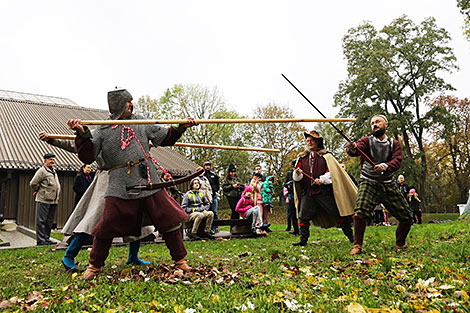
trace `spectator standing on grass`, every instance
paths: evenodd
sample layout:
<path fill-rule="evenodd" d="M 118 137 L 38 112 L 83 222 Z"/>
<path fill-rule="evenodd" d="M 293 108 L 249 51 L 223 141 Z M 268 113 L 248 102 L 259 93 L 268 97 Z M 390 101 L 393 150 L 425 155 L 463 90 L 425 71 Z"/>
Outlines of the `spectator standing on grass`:
<path fill-rule="evenodd" d="M 55 155 L 52 153 L 46 153 L 44 156 L 44 165 L 37 170 L 30 182 L 30 187 L 32 188 L 36 203 L 36 235 L 37 245 L 48 245 L 53 243 L 50 239 L 50 235 L 59 198 L 61 188 L 58 176 L 56 170 L 54 169 L 55 161 Z"/>
<path fill-rule="evenodd" d="M 208 200 L 200 189 L 201 184 L 199 178 L 193 178 L 190 183 L 190 190 L 184 195 L 183 200 L 181 205 L 189 217 L 189 221 L 192 222 L 192 226 L 191 230 L 188 235 L 192 240 L 198 240 L 202 239 L 197 234 L 200 223 L 205 223 L 204 230 L 204 237 L 211 237 L 210 231 L 211 229 L 214 216 L 213 212 L 209 210 L 210 204 Z"/>
<path fill-rule="evenodd" d="M 211 171 L 212 165 L 209 161 L 207 161 L 203 163 L 204 172 L 204 176 L 208 179 L 211 186 L 212 194 L 212 199 L 210 207 L 210 209 L 214 214 L 214 220 L 219 220 L 218 209 L 218 193 L 220 188 L 220 184 L 219 177 L 218 175 Z M 213 226 L 212 230 L 215 232 L 218 232 L 218 227 L 214 226 Z"/>
<path fill-rule="evenodd" d="M 420 208 L 420 204 L 421 200 L 419 199 L 415 189 L 410 189 L 408 196 L 407 194 L 407 199 L 411 209 L 413 213 L 413 220 L 415 224 L 422 224 L 422 216 Z"/>
<path fill-rule="evenodd" d="M 263 201 L 262 214 L 263 226 L 262 224 L 261 229 L 269 232 L 271 231 L 269 228 L 270 224 L 268 222 L 268 217 L 271 212 L 272 214 L 272 210 L 273 206 L 272 204 L 274 192 L 274 185 L 273 187 L 274 177 L 272 176 L 268 176 L 262 184 L 261 187 L 261 192 Z"/>
<path fill-rule="evenodd" d="M 377 227 L 378 226 L 384 225 L 385 221 L 384 211 L 384 207 L 383 204 L 379 203 L 381 204 L 376 205 L 374 209 L 374 223 Z"/>
<path fill-rule="evenodd" d="M 284 182 L 284 196 L 286 197 L 287 217 L 287 226 L 286 231 L 291 231 L 291 224 L 294 231 L 290 234 L 299 235 L 299 230 L 298 223 L 297 214 L 295 206 L 294 187 L 293 174 L 293 169 L 295 166 L 295 159 L 291 164 L 292 167 L 286 174 Z"/>
<path fill-rule="evenodd" d="M 266 178 L 263 174 L 262 172 L 262 168 L 261 164 L 256 164 L 254 168 L 254 172 L 256 172 L 260 174 L 260 176 L 259 176 L 261 181 L 264 182 Z"/>
<path fill-rule="evenodd" d="M 256 235 L 267 233 L 261 230 L 262 221 L 261 216 L 261 211 L 260 207 L 254 205 L 254 201 L 252 195 L 253 190 L 251 186 L 246 186 L 244 191 L 241 196 L 240 200 L 237 202 L 236 211 L 240 213 L 243 219 L 250 219 L 250 217 L 252 221 L 251 228 L 252 233 Z"/>
<path fill-rule="evenodd" d="M 401 166 L 403 158 L 403 153 L 401 145 L 397 140 L 387 137 L 386 132 L 388 121 L 384 115 L 376 115 L 371 118 L 370 124 L 372 132 L 371 136 L 362 137 L 357 143 L 348 142 L 346 151 L 351 156 L 361 156 L 361 163 L 360 182 L 354 212 L 354 244 L 353 248 L 350 252 L 351 255 L 360 254 L 362 250 L 363 239 L 368 220 L 377 203 L 383 203 L 385 207 L 399 222 L 396 231 L 395 249 L 403 249 L 407 248 L 405 242 L 413 221 L 413 214 L 405 198 L 394 181 L 393 175 Z M 359 150 L 366 154 L 376 165 L 373 165 L 362 157 Z"/>
<path fill-rule="evenodd" d="M 201 172 L 201 173 L 198 178 L 200 183 L 200 187 L 199 191 L 201 191 L 209 202 L 210 204 L 212 201 L 212 189 L 209 180 L 204 176 L 204 172 Z M 199 167 L 195 170 L 198 171 L 204 169 L 201 167 Z"/>
<path fill-rule="evenodd" d="M 231 211 L 231 219 L 239 219 L 240 216 L 238 212 L 235 211 L 237 203 L 239 200 L 244 189 L 244 186 L 241 181 L 237 175 L 237 170 L 234 164 L 230 164 L 228 168 L 228 173 L 222 186 L 223 191 L 226 198 L 229 204 Z"/>
<path fill-rule="evenodd" d="M 261 174 L 257 172 L 253 172 L 253 176 L 251 180 L 249 185 L 251 186 L 253 190 L 252 192 L 252 196 L 255 203 L 255 206 L 262 208 L 263 200 L 261 192 L 261 186 L 263 182 L 261 180 L 262 175 Z"/>
<path fill-rule="evenodd" d="M 74 206 L 75 208 L 82 197 L 85 192 L 91 184 L 93 180 L 93 178 L 91 175 L 91 165 L 87 164 L 85 164 L 80 167 L 79 172 L 76 176 L 74 180 L 73 191 L 74 189 L 75 195 L 75 199 Z"/>
<path fill-rule="evenodd" d="M 405 198 L 407 198 L 409 193 L 410 188 L 406 182 L 405 183 L 405 179 L 403 175 L 399 175 L 396 182 L 398 188 Z"/>
<path fill-rule="evenodd" d="M 470 189 L 469 192 L 469 196 L 465 207 L 463 212 L 462 213 L 460 217 L 459 215 L 459 219 L 465 219 L 470 216 Z"/>

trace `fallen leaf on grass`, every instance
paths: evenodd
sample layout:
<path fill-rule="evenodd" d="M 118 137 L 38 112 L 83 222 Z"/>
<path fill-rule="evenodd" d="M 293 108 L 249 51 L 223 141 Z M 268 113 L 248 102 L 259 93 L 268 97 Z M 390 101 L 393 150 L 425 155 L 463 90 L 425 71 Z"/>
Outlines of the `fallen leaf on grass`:
<path fill-rule="evenodd" d="M 0 305 L 0 309 L 4 309 L 7 308 L 13 304 L 10 301 L 6 300 L 5 300 L 1 302 Z"/>
<path fill-rule="evenodd" d="M 180 282 L 187 285 L 203 281 L 210 281 L 219 284 L 227 284 L 231 285 L 240 281 L 240 273 L 236 272 L 231 272 L 225 268 L 218 268 L 211 266 L 202 265 L 197 267 L 193 267 L 191 271 L 185 272 L 173 268 L 162 264 L 157 266 L 152 264 L 147 266 L 144 270 L 140 270 L 133 268 L 120 271 L 116 271 L 108 277 L 115 282 L 132 281 L 148 281 L 150 277 L 158 281 L 173 284 Z"/>
<path fill-rule="evenodd" d="M 367 313 L 367 312 L 363 306 L 356 302 L 352 302 L 354 303 L 349 304 L 346 308 L 349 313 Z"/>
<path fill-rule="evenodd" d="M 274 260 L 279 259 L 279 254 L 277 253 L 273 253 L 270 257 L 270 258 L 273 262 Z"/>
<path fill-rule="evenodd" d="M 462 297 L 463 299 L 463 303 L 468 303 L 469 301 L 470 296 L 468 295 L 466 291 L 462 290 L 460 291 L 455 291 L 454 294 L 455 296 Z"/>

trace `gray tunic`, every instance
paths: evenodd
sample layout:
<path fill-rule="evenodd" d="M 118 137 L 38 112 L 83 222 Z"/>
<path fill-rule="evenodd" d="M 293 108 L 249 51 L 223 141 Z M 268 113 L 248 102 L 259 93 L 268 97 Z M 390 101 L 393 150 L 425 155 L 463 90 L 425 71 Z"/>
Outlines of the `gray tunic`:
<path fill-rule="evenodd" d="M 96 162 L 99 168 L 95 175 L 94 179 L 71 214 L 62 230 L 62 233 L 70 235 L 76 233 L 82 233 L 91 234 L 92 231 L 101 219 L 104 211 L 104 196 L 108 186 L 108 172 L 102 169 L 104 166 L 104 161 L 99 154 L 96 160 Z M 75 145 L 71 140 L 65 140 L 55 139 L 47 142 L 53 145 L 73 153 L 76 153 Z M 154 232 L 154 226 L 143 226 L 141 232 L 141 236 L 137 237 L 129 236 L 123 237 L 124 242 L 128 242 L 143 238 Z"/>
<path fill-rule="evenodd" d="M 143 160 L 149 153 L 149 149 L 148 142 L 151 141 L 154 146 L 159 146 L 168 133 L 168 129 L 157 125 L 118 125 L 114 127 L 110 125 L 98 126 L 93 132 L 93 136 L 92 140 L 95 160 L 101 152 L 107 168 L 114 170 L 109 171 L 109 184 L 106 192 L 105 197 L 111 196 L 123 199 L 135 199 L 148 197 L 160 190 L 144 190 L 137 194 L 129 194 L 126 187 L 149 183 L 147 179 L 143 174 L 147 174 L 147 167 L 141 167 L 144 165 L 148 165 L 151 182 L 156 183 L 161 181 L 152 160 L 144 161 L 132 167 L 129 174 L 127 167 L 113 168 L 131 161 Z M 141 119 L 144 117 L 138 116 L 130 116 L 130 120 Z M 128 146 L 120 144 L 128 140 Z M 135 135 L 141 144 L 133 137 Z"/>

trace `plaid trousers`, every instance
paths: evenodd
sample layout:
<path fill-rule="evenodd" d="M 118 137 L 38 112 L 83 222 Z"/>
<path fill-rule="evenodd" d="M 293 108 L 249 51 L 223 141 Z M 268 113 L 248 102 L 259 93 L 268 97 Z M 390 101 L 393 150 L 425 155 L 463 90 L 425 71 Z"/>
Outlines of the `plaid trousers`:
<path fill-rule="evenodd" d="M 400 222 L 405 222 L 413 219 L 413 214 L 408 203 L 394 182 L 385 184 L 370 181 L 365 179 L 361 179 L 358 190 L 357 198 L 354 210 L 355 214 L 360 213 L 370 218 L 372 212 L 377 204 L 382 203 L 385 207 L 386 210 Z"/>

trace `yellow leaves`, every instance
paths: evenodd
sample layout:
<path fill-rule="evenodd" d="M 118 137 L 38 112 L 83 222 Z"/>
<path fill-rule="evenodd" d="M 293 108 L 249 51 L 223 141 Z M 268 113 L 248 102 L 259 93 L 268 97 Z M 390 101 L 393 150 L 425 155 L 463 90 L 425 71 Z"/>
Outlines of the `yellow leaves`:
<path fill-rule="evenodd" d="M 401 285 L 396 285 L 397 286 L 395 287 L 397 291 L 398 289 L 398 291 L 403 293 L 406 292 L 406 288 Z"/>
<path fill-rule="evenodd" d="M 69 299 L 64 302 L 68 304 L 68 303 L 72 303 L 75 301 L 73 299 Z"/>
<path fill-rule="evenodd" d="M 296 286 L 291 284 L 287 284 L 286 286 L 287 290 L 295 292 L 296 290 L 297 292 L 297 288 Z"/>
<path fill-rule="evenodd" d="M 185 306 L 183 305 L 175 305 L 174 310 L 175 313 L 184 313 L 185 309 Z"/>
<path fill-rule="evenodd" d="M 354 302 L 350 304 L 346 307 L 348 313 L 367 313 L 367 312 L 363 306 L 356 302 Z"/>
<path fill-rule="evenodd" d="M 214 304 L 220 301 L 220 296 L 215 294 L 212 294 L 211 299 L 212 303 L 214 303 Z"/>
<path fill-rule="evenodd" d="M 316 279 L 315 278 L 313 275 L 308 275 L 307 274 L 306 279 L 308 283 L 312 283 L 315 282 Z"/>
<path fill-rule="evenodd" d="M 74 279 L 77 277 L 78 273 L 76 272 L 71 275 L 72 280 L 76 280 Z"/>
<path fill-rule="evenodd" d="M 382 279 L 386 276 L 381 272 L 379 272 L 378 274 L 377 272 L 376 279 Z"/>
<path fill-rule="evenodd" d="M 462 298 L 463 298 L 462 303 L 468 303 L 466 304 L 470 303 L 469 300 L 470 297 L 469 296 L 466 291 L 462 290 L 458 291 L 456 291 L 455 290 L 454 295 L 459 297 Z"/>
<path fill-rule="evenodd" d="M 356 302 L 353 302 L 346 307 L 348 313 L 401 313 L 401 311 L 397 309 L 391 308 L 368 308 Z"/>
<path fill-rule="evenodd" d="M 115 309 L 108 309 L 104 312 L 107 313 L 115 313 L 118 311 Z"/>

